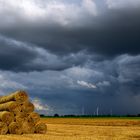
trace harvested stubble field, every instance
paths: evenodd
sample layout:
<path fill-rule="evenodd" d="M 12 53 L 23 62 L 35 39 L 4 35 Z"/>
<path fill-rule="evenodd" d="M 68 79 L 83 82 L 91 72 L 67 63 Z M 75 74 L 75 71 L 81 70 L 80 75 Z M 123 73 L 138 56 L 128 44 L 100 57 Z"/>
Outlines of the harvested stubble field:
<path fill-rule="evenodd" d="M 2 135 L 0 136 L 0 140 L 140 140 L 140 120 L 138 119 L 133 119 L 105 118 L 96 118 L 92 119 L 84 118 L 86 119 L 80 118 L 42 118 L 42 121 L 47 123 L 48 129 L 47 134 L 42 134 L 44 135 L 38 134 L 32 134 L 14 135 Z"/>

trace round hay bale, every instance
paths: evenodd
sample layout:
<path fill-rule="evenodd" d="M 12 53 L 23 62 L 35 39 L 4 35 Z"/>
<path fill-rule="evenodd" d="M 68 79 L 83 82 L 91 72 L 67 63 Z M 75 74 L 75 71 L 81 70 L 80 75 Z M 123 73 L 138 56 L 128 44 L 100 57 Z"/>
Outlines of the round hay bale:
<path fill-rule="evenodd" d="M 28 122 L 35 124 L 40 121 L 40 115 L 38 113 L 34 112 L 33 112 L 29 114 L 28 118 Z"/>
<path fill-rule="evenodd" d="M 7 134 L 8 130 L 8 128 L 6 124 L 7 123 L 1 122 L 0 123 L 0 134 L 3 135 Z"/>
<path fill-rule="evenodd" d="M 34 125 L 28 122 L 29 121 L 24 121 L 22 125 L 22 128 L 23 134 L 33 134 L 35 130 L 35 129 Z"/>
<path fill-rule="evenodd" d="M 14 114 L 10 112 L 6 111 L 2 111 L 4 112 L 0 112 L 0 120 L 8 125 L 12 122 L 14 121 Z"/>
<path fill-rule="evenodd" d="M 9 126 L 8 129 L 9 127 L 9 133 L 12 134 L 20 134 L 18 135 L 22 134 L 22 130 L 20 124 L 16 122 L 12 122 Z"/>
<path fill-rule="evenodd" d="M 20 106 L 17 102 L 13 101 L 11 101 L 6 103 L 0 104 L 0 111 L 8 111 L 16 113 L 21 111 L 21 107 Z"/>
<path fill-rule="evenodd" d="M 16 101 L 23 102 L 27 100 L 28 100 L 28 96 L 26 92 L 21 90 L 19 91 L 15 91 L 17 92 L 13 93 L 14 98 Z"/>
<path fill-rule="evenodd" d="M 22 113 L 23 112 L 30 113 L 34 111 L 34 106 L 31 102 L 27 101 L 25 101 L 21 106 Z"/>
<path fill-rule="evenodd" d="M 16 91 L 16 92 L 9 94 L 11 95 L 1 96 L 0 99 L 0 104 L 3 103 L 11 101 L 23 102 L 27 100 L 28 98 L 28 96 L 26 92 L 21 90 L 20 91 Z"/>
<path fill-rule="evenodd" d="M 35 126 L 35 133 L 44 134 L 46 134 L 47 130 L 47 125 L 45 123 L 39 122 L 41 123 L 37 123 Z"/>
<path fill-rule="evenodd" d="M 18 112 L 15 117 L 15 121 L 21 125 L 23 125 L 24 122 L 29 120 L 28 119 L 27 117 L 29 116 L 24 112 Z"/>

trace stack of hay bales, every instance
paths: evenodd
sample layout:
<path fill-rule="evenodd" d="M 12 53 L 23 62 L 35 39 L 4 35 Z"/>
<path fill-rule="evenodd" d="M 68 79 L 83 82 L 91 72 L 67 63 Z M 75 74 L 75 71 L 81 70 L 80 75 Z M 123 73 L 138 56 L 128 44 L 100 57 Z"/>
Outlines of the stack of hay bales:
<path fill-rule="evenodd" d="M 38 113 L 34 112 L 34 106 L 29 100 L 29 98 L 26 92 L 24 91 L 17 91 L 13 93 L 12 93 L 9 95 L 0 97 L 0 134 L 31 134 L 36 133 L 45 134 L 47 130 L 47 127 L 45 123 L 40 122 L 40 116 Z"/>

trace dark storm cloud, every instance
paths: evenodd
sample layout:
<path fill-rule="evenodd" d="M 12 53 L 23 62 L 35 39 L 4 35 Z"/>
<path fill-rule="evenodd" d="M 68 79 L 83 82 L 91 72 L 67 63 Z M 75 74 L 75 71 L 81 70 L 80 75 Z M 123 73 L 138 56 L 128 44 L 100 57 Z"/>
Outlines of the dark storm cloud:
<path fill-rule="evenodd" d="M 21 6 L 20 13 L 13 9 L 16 8 L 18 11 L 18 2 L 14 5 L 10 1 L 6 3 L 7 7 L 2 6 L 0 11 L 1 17 L 5 16 L 0 25 L 0 33 L 11 38 L 22 41 L 19 48 L 19 44 L 13 44 L 5 42 L 1 38 L 0 45 L 2 46 L 0 55 L 1 61 L 0 65 L 1 69 L 17 71 L 28 71 L 37 70 L 37 71 L 50 69 L 55 70 L 63 70 L 72 66 L 79 65 L 83 65 L 84 56 L 86 57 L 84 62 L 86 62 L 90 59 L 95 61 L 100 60 L 107 59 L 113 56 L 117 56 L 124 53 L 133 54 L 140 54 L 140 41 L 139 39 L 140 31 L 139 27 L 140 23 L 140 15 L 139 6 L 135 8 L 135 7 L 128 6 L 123 8 L 108 8 L 104 3 L 101 10 L 100 2 L 94 4 L 93 1 L 84 1 L 79 5 L 75 3 L 75 6 L 58 1 L 56 4 L 49 1 L 48 6 L 41 9 L 38 2 L 42 3 L 42 1 L 35 2 L 32 0 L 27 3 L 23 3 Z M 36 47 L 45 49 L 48 53 L 48 49 L 50 51 L 51 55 L 46 54 L 42 56 L 41 52 L 36 49 Z M 48 12 L 50 7 L 55 10 L 48 14 L 45 12 Z M 84 50 L 86 53 L 79 56 L 79 52 Z M 29 10 L 27 6 L 31 7 L 34 13 Z M 30 45 L 23 47 L 24 42 Z M 63 11 L 56 12 L 59 8 Z M 71 11 L 75 7 L 75 12 Z M 27 10 L 27 13 L 22 10 Z M 52 18 L 49 17 L 52 13 Z M 66 14 L 62 13 L 66 11 Z M 69 57 L 65 57 L 66 54 Z M 45 16 L 44 12 L 47 14 Z M 56 18 L 58 15 L 58 19 Z M 63 56 L 61 59 L 61 55 Z"/>
<path fill-rule="evenodd" d="M 20 88 L 28 91 L 30 96 L 36 107 L 41 113 L 45 112 L 47 105 L 49 114 L 59 113 L 62 114 L 81 114 L 84 107 L 86 114 L 93 114 L 98 106 L 101 113 L 109 114 L 112 109 L 114 114 L 139 113 L 140 88 L 140 77 L 139 73 L 140 69 L 140 42 L 139 38 L 140 34 L 140 9 L 140 2 L 132 0 L 127 1 L 125 0 L 105 0 L 104 2 L 100 0 L 77 0 L 73 1 L 57 0 L 30 0 L 26 1 L 14 0 L 0 1 L 0 35 L 0 83 L 1 81 L 0 89 L 1 95 L 16 90 Z"/>
<path fill-rule="evenodd" d="M 76 3 L 75 7 L 71 7 L 67 4 L 58 1 L 59 6 L 61 6 L 57 8 L 61 8 L 62 12 L 58 12 L 57 14 L 52 11 L 52 18 L 49 18 L 50 15 L 46 15 L 46 19 L 44 18 L 40 18 L 39 13 L 41 9 L 37 9 L 37 17 L 32 13 L 30 13 L 32 17 L 30 20 L 28 16 L 21 12 L 18 13 L 13 11 L 12 18 L 13 16 L 12 24 L 7 22 L 1 26 L 0 32 L 5 35 L 14 38 L 18 40 L 29 42 L 35 44 L 51 51 L 52 53 L 65 55 L 67 53 L 72 52 L 74 53 L 85 49 L 91 53 L 96 53 L 101 54 L 107 56 L 115 56 L 126 53 L 133 54 L 140 54 L 140 39 L 139 41 L 140 29 L 139 27 L 140 23 L 140 10 L 139 5 L 136 7 L 129 5 L 125 7 L 118 6 L 118 8 L 108 8 L 105 4 L 101 10 L 100 2 L 96 3 L 96 7 L 88 7 L 94 9 L 95 14 L 91 14 L 87 12 L 84 8 L 88 4 L 83 2 L 79 8 Z M 51 6 L 50 2 L 48 7 L 44 7 L 43 11 L 44 10 L 48 11 L 49 7 Z M 68 11 L 74 9 L 72 8 L 76 8 L 75 13 Z M 5 21 L 6 19 L 10 22 L 9 16 L 6 16 Z M 122 2 L 122 5 L 126 3 Z M 54 10 L 58 10 L 56 7 Z M 36 6 L 32 8 L 37 8 Z M 41 19 L 39 21 L 36 19 Z M 110 0 L 109 2 L 112 4 Z M 56 18 L 58 15 L 58 19 Z M 68 10 L 64 9 L 67 8 Z M 67 14 L 62 13 L 64 12 Z"/>
<path fill-rule="evenodd" d="M 22 70 L 23 67 L 22 66 L 31 60 L 36 58 L 37 54 L 36 52 L 31 50 L 24 47 L 23 44 L 18 43 L 20 42 L 15 42 L 11 40 L 6 39 L 2 36 L 0 36 L 1 51 L 0 52 L 0 68 L 3 70 L 15 70 L 16 72 L 17 67 L 21 67 Z"/>
<path fill-rule="evenodd" d="M 140 84 L 139 86 L 140 80 L 140 76 L 139 74 L 140 68 L 139 64 L 140 60 L 140 55 L 135 56 L 127 55 L 121 55 L 111 60 L 107 60 L 96 62 L 91 61 L 87 66 L 81 67 L 75 66 L 77 67 L 70 68 L 63 71 L 49 71 L 37 72 L 23 73 L 1 72 L 2 77 L 0 77 L 0 81 L 5 84 L 1 86 L 1 90 L 7 91 L 15 90 L 20 88 L 28 90 L 30 96 L 33 101 L 38 98 L 41 103 L 44 107 L 46 106 L 51 107 L 51 111 L 48 110 L 48 113 L 52 114 L 56 113 L 65 114 L 75 113 L 81 114 L 83 106 L 87 114 L 93 114 L 99 105 L 100 113 L 109 114 L 111 109 L 113 110 L 113 114 L 139 113 L 140 109 L 135 106 L 139 106 L 140 92 Z M 16 85 L 12 88 L 9 88 L 9 86 L 12 87 L 12 85 Z M 91 86 L 94 85 L 94 88 Z M 10 82 L 7 84 L 5 83 Z"/>
<path fill-rule="evenodd" d="M 0 69 L 2 70 L 6 70 L 18 72 L 23 71 L 27 72 L 34 71 L 53 70 L 60 71 L 58 70 L 63 70 L 69 68 L 73 66 L 81 65 L 81 66 L 88 61 L 84 58 L 86 57 L 89 58 L 88 54 L 85 53 L 87 52 L 82 51 L 75 54 L 70 53 L 70 54 L 66 56 L 60 57 L 54 54 L 53 54 L 46 50 L 34 45 L 23 42 L 17 41 L 13 39 L 7 38 L 3 36 L 0 36 L 1 51 L 0 52 Z"/>

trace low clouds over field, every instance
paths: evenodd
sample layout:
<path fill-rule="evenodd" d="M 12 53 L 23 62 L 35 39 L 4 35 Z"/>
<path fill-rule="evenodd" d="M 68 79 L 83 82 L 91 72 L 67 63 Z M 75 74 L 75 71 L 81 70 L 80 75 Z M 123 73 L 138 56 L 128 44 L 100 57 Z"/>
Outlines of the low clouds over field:
<path fill-rule="evenodd" d="M 18 0 L 0 0 L 0 68 L 1 94 L 2 94 L 19 89 L 24 89 L 30 92 L 31 98 L 38 106 L 40 112 L 50 114 L 56 113 L 65 114 L 80 114 L 83 107 L 85 108 L 87 114 L 93 114 L 97 106 L 99 106 L 102 113 L 107 114 L 112 109 L 114 114 L 122 114 L 139 113 L 140 111 L 138 107 L 140 104 L 138 101 L 140 97 L 140 73 L 140 42 L 139 38 L 140 34 L 140 13 L 140 0 L 70 0 Z M 47 111 L 43 111 L 48 105 Z"/>

